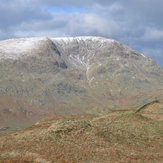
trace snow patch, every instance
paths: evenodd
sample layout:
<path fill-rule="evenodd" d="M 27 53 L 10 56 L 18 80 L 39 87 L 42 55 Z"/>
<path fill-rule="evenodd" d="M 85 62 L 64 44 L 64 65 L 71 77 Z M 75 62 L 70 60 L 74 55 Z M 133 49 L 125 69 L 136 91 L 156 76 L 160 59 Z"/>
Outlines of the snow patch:
<path fill-rule="evenodd" d="M 74 41 L 80 42 L 81 41 L 85 41 L 100 42 L 101 44 L 105 42 L 110 43 L 116 42 L 115 41 L 111 39 L 107 39 L 102 37 L 96 37 L 86 36 L 88 37 L 82 36 L 84 37 L 64 37 L 48 38 L 44 37 L 42 38 L 38 37 L 30 38 L 10 39 L 8 40 L 0 41 L 0 59 L 14 59 L 12 60 L 18 59 L 22 57 L 27 57 L 33 55 L 32 50 L 36 48 L 39 43 L 39 41 L 50 39 L 51 41 L 56 42 L 63 45 L 66 43 L 66 44 L 70 42 L 70 43 Z M 76 58 L 76 60 L 82 64 L 85 64 L 84 61 L 88 59 L 84 55 L 81 61 L 79 58 Z"/>
<path fill-rule="evenodd" d="M 145 58 L 147 58 L 142 52 L 141 55 L 142 56 Z"/>
<path fill-rule="evenodd" d="M 116 41 L 112 39 L 109 39 L 101 37 L 86 36 L 82 36 L 80 37 L 59 37 L 51 38 L 52 41 L 62 41 L 68 43 L 69 42 L 76 41 L 80 42 L 78 41 L 100 41 L 102 44 L 104 42 L 113 43 Z"/>
<path fill-rule="evenodd" d="M 2 58 L 9 59 L 17 59 L 26 55 L 27 56 L 31 55 L 30 51 L 35 48 L 38 42 L 38 41 L 45 40 L 45 38 L 23 38 L 19 39 L 12 39 L 1 41 L 0 42 L 0 59 L 4 59 Z"/>

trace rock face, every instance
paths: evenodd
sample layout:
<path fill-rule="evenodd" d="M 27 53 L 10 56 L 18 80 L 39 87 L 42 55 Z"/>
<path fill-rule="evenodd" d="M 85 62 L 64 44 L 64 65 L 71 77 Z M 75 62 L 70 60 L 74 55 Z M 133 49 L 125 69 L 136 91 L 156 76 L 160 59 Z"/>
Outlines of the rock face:
<path fill-rule="evenodd" d="M 136 104 L 142 103 L 150 98 L 160 98 L 163 91 L 163 70 L 149 58 L 114 40 L 98 37 L 76 37 L 74 38 L 29 38 L 15 39 L 0 41 L 0 113 L 1 121 L 4 122 L 6 118 L 10 119 L 14 118 L 19 119 L 30 119 L 35 120 L 51 114 L 75 114 L 83 112 L 95 112 L 108 111 L 111 109 L 122 109 L 131 107 L 135 107 Z"/>

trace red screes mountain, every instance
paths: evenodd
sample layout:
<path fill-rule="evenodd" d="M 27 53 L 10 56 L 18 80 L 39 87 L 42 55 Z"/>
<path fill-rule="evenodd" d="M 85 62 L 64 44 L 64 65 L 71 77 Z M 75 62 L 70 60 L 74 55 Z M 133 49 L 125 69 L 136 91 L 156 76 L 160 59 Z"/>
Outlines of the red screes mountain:
<path fill-rule="evenodd" d="M 68 37 L 66 38 L 23 38 L 0 41 L 0 123 L 6 125 L 18 121 L 36 121 L 50 115 L 61 115 L 87 113 L 109 112 L 111 110 L 135 108 L 151 100 L 157 99 L 161 101 L 163 96 L 163 69 L 157 65 L 154 61 L 147 57 L 114 40 L 100 37 Z"/>

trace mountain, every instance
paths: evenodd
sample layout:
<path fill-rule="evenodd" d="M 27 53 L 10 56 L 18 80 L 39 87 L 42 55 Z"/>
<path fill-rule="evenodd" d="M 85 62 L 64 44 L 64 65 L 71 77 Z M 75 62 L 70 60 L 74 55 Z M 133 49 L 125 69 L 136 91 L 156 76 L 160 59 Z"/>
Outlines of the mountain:
<path fill-rule="evenodd" d="M 22 125 L 26 125 L 30 122 L 36 121 L 50 115 L 64 115 L 79 114 L 84 112 L 89 113 L 96 113 L 109 112 L 110 110 L 135 108 L 138 106 L 155 99 L 162 100 L 163 94 L 163 69 L 158 66 L 154 61 L 147 57 L 114 40 L 100 37 L 69 37 L 65 38 L 23 38 L 0 41 L 0 120 L 1 124 L 15 126 L 20 120 Z"/>

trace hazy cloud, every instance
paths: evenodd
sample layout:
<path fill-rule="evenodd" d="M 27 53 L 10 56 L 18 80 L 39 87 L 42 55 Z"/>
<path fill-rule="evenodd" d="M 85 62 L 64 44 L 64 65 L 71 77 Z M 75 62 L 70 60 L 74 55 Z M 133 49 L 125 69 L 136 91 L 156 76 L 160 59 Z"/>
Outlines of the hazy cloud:
<path fill-rule="evenodd" d="M 147 28 L 145 31 L 144 36 L 143 34 L 143 39 L 146 41 L 163 41 L 163 30 L 154 29 L 150 28 Z"/>

